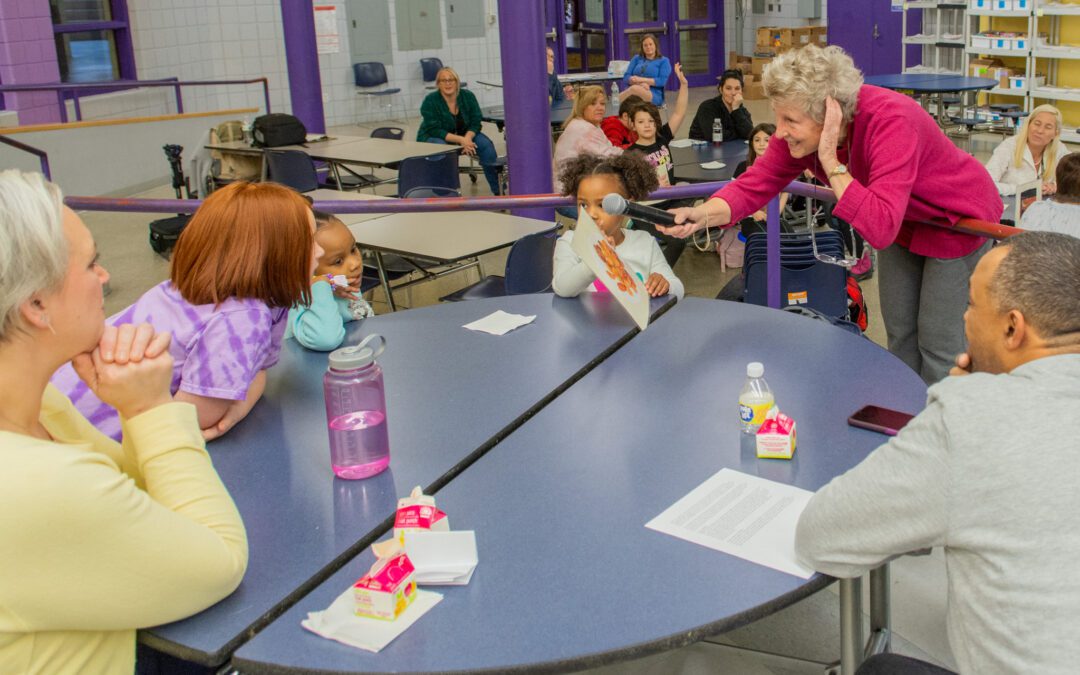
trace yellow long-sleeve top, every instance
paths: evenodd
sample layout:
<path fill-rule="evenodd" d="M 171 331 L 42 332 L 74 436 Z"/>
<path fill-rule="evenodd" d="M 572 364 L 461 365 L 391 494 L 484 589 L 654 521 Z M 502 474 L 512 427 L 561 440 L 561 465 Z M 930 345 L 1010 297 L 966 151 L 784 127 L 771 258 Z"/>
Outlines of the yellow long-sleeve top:
<path fill-rule="evenodd" d="M 234 503 L 213 468 L 200 433 L 193 405 L 170 402 L 123 422 L 123 446 L 96 431 L 51 384 L 44 393 L 40 420 L 55 440 L 51 442 L 5 431 L 0 436 L 0 673 L 132 673 L 135 666 L 135 629 L 177 620 L 204 609 L 232 592 L 243 577 L 248 557 L 246 533 Z"/>

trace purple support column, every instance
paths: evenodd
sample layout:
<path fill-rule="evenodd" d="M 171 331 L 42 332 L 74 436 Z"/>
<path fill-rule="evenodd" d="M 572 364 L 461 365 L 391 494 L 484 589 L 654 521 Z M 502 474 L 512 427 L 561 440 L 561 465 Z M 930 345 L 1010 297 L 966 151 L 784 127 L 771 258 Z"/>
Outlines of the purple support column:
<path fill-rule="evenodd" d="M 767 281 L 766 286 L 768 306 L 779 309 L 781 305 L 780 219 L 779 196 L 775 196 L 769 201 L 767 207 L 767 239 L 766 243 L 767 257 L 766 267 Z"/>
<path fill-rule="evenodd" d="M 293 0 L 280 0 L 289 83 L 292 114 L 301 120 L 310 133 L 326 133 L 314 22 L 313 3 Z"/>
<path fill-rule="evenodd" d="M 545 45 L 543 8 L 540 2 L 504 2 L 499 2 L 500 39 L 508 168 L 513 193 L 518 195 L 552 193 L 552 151 L 550 117 L 550 109 L 547 98 L 547 75 L 544 54 Z M 555 218 L 551 208 L 514 210 L 515 215 L 547 220 Z"/>

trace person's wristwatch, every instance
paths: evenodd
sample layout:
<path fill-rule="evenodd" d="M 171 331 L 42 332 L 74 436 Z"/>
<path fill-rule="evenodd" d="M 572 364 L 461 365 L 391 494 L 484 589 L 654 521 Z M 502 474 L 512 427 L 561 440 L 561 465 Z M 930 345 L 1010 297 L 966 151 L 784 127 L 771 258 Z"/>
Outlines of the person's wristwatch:
<path fill-rule="evenodd" d="M 848 167 L 844 164 L 839 164 L 830 171 L 828 175 L 830 178 L 835 176 L 844 175 L 848 174 Z"/>

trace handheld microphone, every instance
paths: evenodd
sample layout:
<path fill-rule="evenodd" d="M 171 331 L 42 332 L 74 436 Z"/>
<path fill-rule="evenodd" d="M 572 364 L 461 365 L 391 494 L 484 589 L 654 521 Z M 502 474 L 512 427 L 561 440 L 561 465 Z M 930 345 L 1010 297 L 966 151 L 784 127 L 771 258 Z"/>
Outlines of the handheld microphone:
<path fill-rule="evenodd" d="M 616 193 L 610 193 L 602 199 L 602 209 L 607 213 L 613 215 L 626 215 L 634 219 L 657 225 L 674 226 L 674 215 L 664 210 L 627 201 L 624 197 Z"/>

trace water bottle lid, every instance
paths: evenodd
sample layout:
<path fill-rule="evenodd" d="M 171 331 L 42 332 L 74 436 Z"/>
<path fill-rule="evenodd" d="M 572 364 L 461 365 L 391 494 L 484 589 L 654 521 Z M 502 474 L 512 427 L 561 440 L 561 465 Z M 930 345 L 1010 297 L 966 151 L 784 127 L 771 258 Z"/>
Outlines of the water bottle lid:
<path fill-rule="evenodd" d="M 378 334 L 372 334 L 363 339 L 359 344 L 341 348 L 334 351 L 329 355 L 329 367 L 336 370 L 351 370 L 365 367 L 371 364 L 385 349 L 385 338 Z M 378 344 L 370 344 L 377 340 Z"/>
<path fill-rule="evenodd" d="M 764 365 L 760 362 L 752 362 L 747 365 L 746 373 L 748 377 L 757 378 L 762 377 L 764 373 Z"/>

